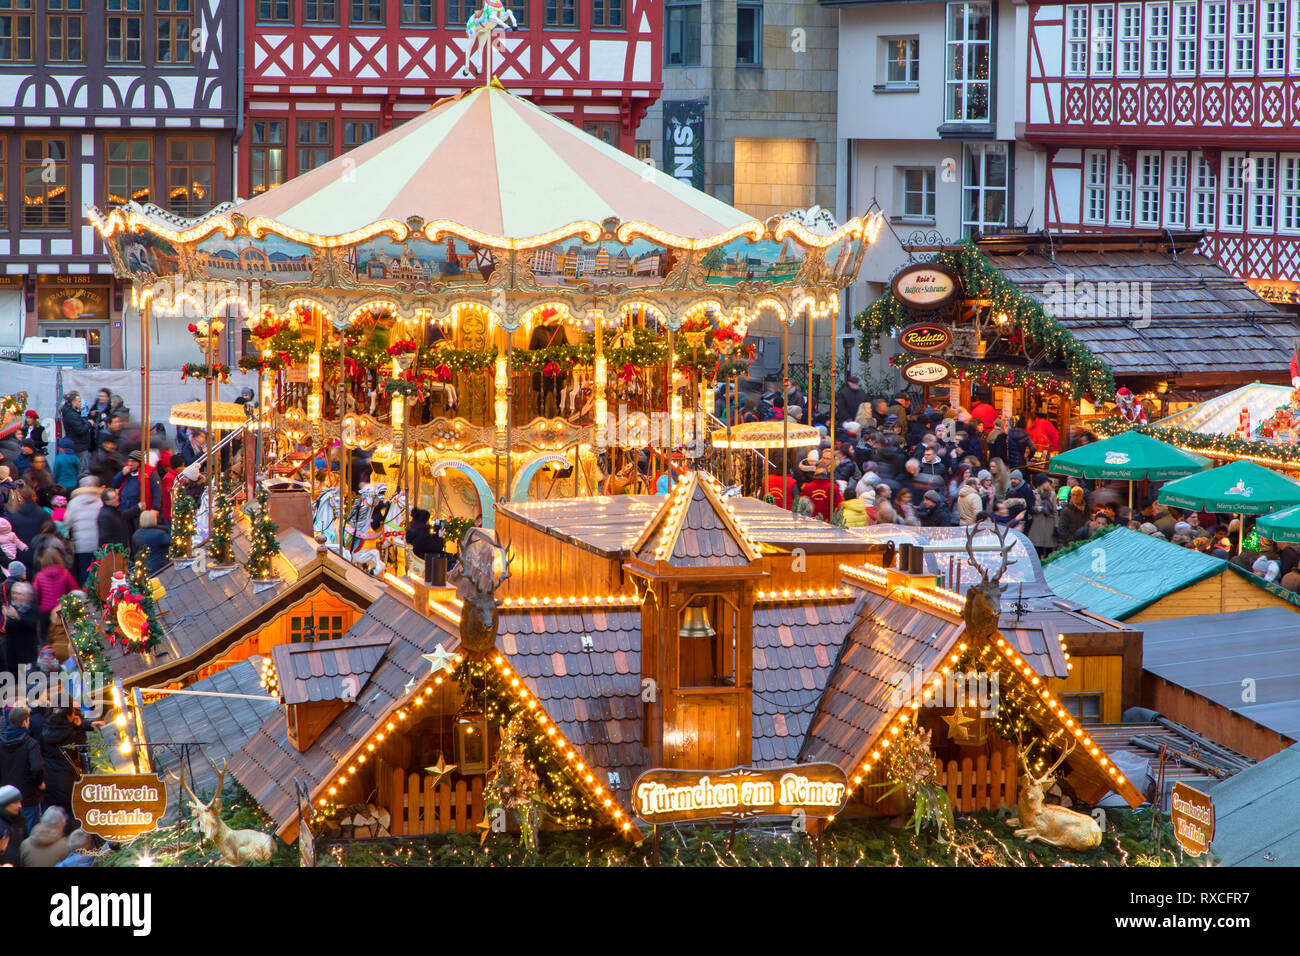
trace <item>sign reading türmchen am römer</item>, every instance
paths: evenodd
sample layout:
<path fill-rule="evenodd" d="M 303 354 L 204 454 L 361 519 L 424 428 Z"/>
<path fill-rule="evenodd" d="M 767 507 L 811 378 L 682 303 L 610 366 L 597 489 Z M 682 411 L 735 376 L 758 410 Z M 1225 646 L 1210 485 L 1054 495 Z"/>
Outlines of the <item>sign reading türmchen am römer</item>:
<path fill-rule="evenodd" d="M 166 787 L 159 775 L 101 774 L 83 776 L 74 786 L 72 797 L 73 812 L 83 823 L 83 829 L 112 842 L 126 841 L 157 828 L 167 806 Z"/>
<path fill-rule="evenodd" d="M 1178 781 L 1172 789 L 1170 801 L 1170 813 L 1177 842 L 1188 855 L 1198 856 L 1208 851 L 1215 829 L 1215 812 L 1212 800 L 1209 796 Z"/>
<path fill-rule="evenodd" d="M 633 807 L 637 816 L 653 824 L 669 823 L 720 817 L 743 817 L 763 815 L 790 815 L 800 811 L 809 817 L 831 817 L 840 811 L 847 799 L 848 785 L 843 771 L 833 764 L 819 763 L 768 769 L 737 768 L 721 771 L 654 769 L 643 773 L 633 785 Z"/>

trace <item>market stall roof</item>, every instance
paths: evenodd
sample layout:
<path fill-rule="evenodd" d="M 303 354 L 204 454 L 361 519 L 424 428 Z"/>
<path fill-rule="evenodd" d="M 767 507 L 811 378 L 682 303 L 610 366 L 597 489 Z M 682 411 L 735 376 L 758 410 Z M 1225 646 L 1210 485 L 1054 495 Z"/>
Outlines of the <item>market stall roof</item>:
<path fill-rule="evenodd" d="M 1241 460 L 1166 483 L 1158 491 L 1158 501 L 1173 506 L 1215 512 L 1256 515 L 1300 504 L 1300 484 L 1284 475 L 1247 460 Z"/>
<path fill-rule="evenodd" d="M 1231 562 L 1175 545 L 1163 538 L 1118 526 L 1098 541 L 1096 547 L 1104 548 L 1105 563 L 1098 564 L 1092 547 L 1078 548 L 1047 563 L 1043 569 L 1047 584 L 1060 597 L 1079 604 L 1096 614 L 1118 621 L 1124 621 L 1165 597 L 1199 582 L 1224 573 L 1237 574 L 1256 586 L 1293 605 L 1300 606 L 1300 597 Z"/>
<path fill-rule="evenodd" d="M 1112 368 L 1117 378 L 1129 376 L 1167 376 L 1284 375 L 1300 332 L 1296 318 L 1262 299 L 1242 281 L 1194 250 L 1205 235 L 1200 232 L 1116 234 L 1043 234 L 982 238 L 977 246 L 1001 272 L 1023 292 L 1043 304 L 1073 336 Z"/>
<path fill-rule="evenodd" d="M 1234 436 L 1239 425 L 1240 412 L 1243 406 L 1248 409 L 1253 430 L 1257 429 L 1260 423 L 1268 418 L 1280 407 L 1288 404 L 1294 391 L 1290 386 L 1274 385 L 1255 382 L 1222 394 L 1152 423 L 1152 427 L 1167 427 L 1183 429 L 1206 435 Z"/>
<path fill-rule="evenodd" d="M 1144 624 L 1144 670 L 1177 686 L 1212 701 L 1292 741 L 1300 740 L 1300 616 L 1288 609 L 1276 607 L 1180 618 Z M 1256 698 L 1250 702 L 1242 702 L 1243 681 L 1252 680 Z"/>
<path fill-rule="evenodd" d="M 1049 470 L 1053 473 L 1093 479 L 1148 480 L 1165 480 L 1193 474 L 1209 466 L 1209 459 L 1187 452 L 1136 431 L 1128 431 L 1074 448 L 1051 458 Z"/>
<path fill-rule="evenodd" d="M 385 219 L 403 221 L 412 216 L 457 223 L 490 237 L 518 239 L 540 236 L 577 221 L 601 223 L 608 218 L 648 223 L 671 235 L 695 239 L 719 235 L 753 218 L 665 174 L 494 84 L 438 102 L 427 112 L 326 164 L 238 205 L 234 210 L 251 220 L 258 216 L 315 236 L 341 236 Z"/>
<path fill-rule="evenodd" d="M 1223 866 L 1300 866 L 1300 802 L 1295 798 L 1300 789 L 1300 746 L 1292 746 L 1208 789 L 1215 806 L 1215 835 L 1210 848 Z"/>

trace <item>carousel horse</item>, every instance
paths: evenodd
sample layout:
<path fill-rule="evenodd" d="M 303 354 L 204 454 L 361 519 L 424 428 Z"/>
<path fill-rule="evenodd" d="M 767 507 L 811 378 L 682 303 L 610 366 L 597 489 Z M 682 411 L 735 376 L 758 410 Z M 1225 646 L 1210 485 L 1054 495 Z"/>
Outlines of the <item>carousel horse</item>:
<path fill-rule="evenodd" d="M 474 68 L 473 58 L 491 44 L 494 31 L 498 29 L 514 28 L 518 25 L 512 10 L 505 7 L 503 0 L 484 0 L 484 5 L 482 9 L 472 14 L 466 24 L 466 32 L 470 42 L 465 54 L 463 71 L 465 75 L 476 75 L 478 71 Z"/>
<path fill-rule="evenodd" d="M 639 478 L 634 460 L 628 463 L 620 470 L 607 476 L 602 487 L 602 494 L 612 495 L 636 494 L 636 484 Z"/>

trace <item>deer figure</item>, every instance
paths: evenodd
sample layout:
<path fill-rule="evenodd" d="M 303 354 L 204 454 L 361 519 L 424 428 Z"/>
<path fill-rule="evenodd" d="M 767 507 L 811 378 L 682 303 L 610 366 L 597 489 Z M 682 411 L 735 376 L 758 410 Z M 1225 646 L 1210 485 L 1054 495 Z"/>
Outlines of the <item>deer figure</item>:
<path fill-rule="evenodd" d="M 968 528 L 966 536 L 966 549 L 971 567 L 980 575 L 981 582 L 973 585 L 966 591 L 963 616 L 968 634 L 976 639 L 987 639 L 996 632 L 1000 616 L 1000 596 L 1007 586 L 1000 584 L 1001 577 L 1014 561 L 1009 559 L 1009 553 L 1015 541 L 1008 542 L 1009 529 L 998 526 L 996 522 L 990 521 L 993 533 L 997 538 L 1000 550 L 1000 563 L 996 571 L 991 573 L 978 562 L 974 549 L 974 539 L 980 528 L 981 522 L 977 522 Z"/>
<path fill-rule="evenodd" d="M 1028 765 L 1028 747 L 1018 748 L 1019 759 L 1025 771 L 1017 801 L 1018 817 L 1009 819 L 1007 824 L 1015 828 L 1013 835 L 1031 842 L 1036 840 L 1055 847 L 1082 851 L 1100 847 L 1102 835 L 1101 827 L 1093 817 L 1058 805 L 1044 803 L 1044 794 L 1055 783 L 1055 772 L 1064 762 L 1075 748 L 1076 742 L 1072 741 L 1052 766 L 1041 776 L 1035 778 Z"/>
<path fill-rule="evenodd" d="M 221 796 L 226 770 L 226 761 L 218 771 L 214 763 L 212 768 L 219 773 L 213 797 L 206 804 L 178 777 L 174 774 L 190 798 L 190 806 L 195 815 L 194 827 L 206 838 L 214 842 L 221 856 L 221 861 L 229 865 L 239 865 L 254 861 L 270 861 L 274 848 L 274 838 L 269 834 L 258 830 L 246 829 L 233 830 L 221 819 Z"/>
<path fill-rule="evenodd" d="M 498 613 L 498 604 L 494 592 L 510 575 L 510 566 L 514 559 L 510 548 L 502 545 L 495 533 L 491 538 L 484 529 L 475 527 L 468 530 L 460 548 L 460 560 L 447 580 L 457 588 L 457 597 L 464 602 L 460 625 L 462 645 L 472 656 L 490 653 L 495 647 Z"/>

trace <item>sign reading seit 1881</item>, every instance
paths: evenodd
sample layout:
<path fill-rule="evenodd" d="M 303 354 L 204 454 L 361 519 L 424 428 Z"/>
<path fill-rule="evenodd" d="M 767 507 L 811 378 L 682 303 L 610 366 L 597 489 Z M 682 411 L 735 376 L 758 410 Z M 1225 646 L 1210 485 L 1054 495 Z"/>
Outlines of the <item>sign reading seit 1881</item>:
<path fill-rule="evenodd" d="M 637 816 L 653 824 L 669 823 L 720 817 L 732 818 L 765 815 L 787 816 L 800 812 L 809 817 L 820 818 L 834 816 L 845 804 L 848 792 L 847 778 L 839 767 L 827 762 L 768 769 L 736 768 L 724 771 L 652 769 L 639 776 L 633 787 L 633 807 Z"/>
<path fill-rule="evenodd" d="M 906 267 L 897 274 L 892 284 L 892 294 L 907 309 L 920 312 L 932 312 L 944 307 L 957 295 L 959 284 L 958 276 L 946 267 L 925 263 Z"/>

